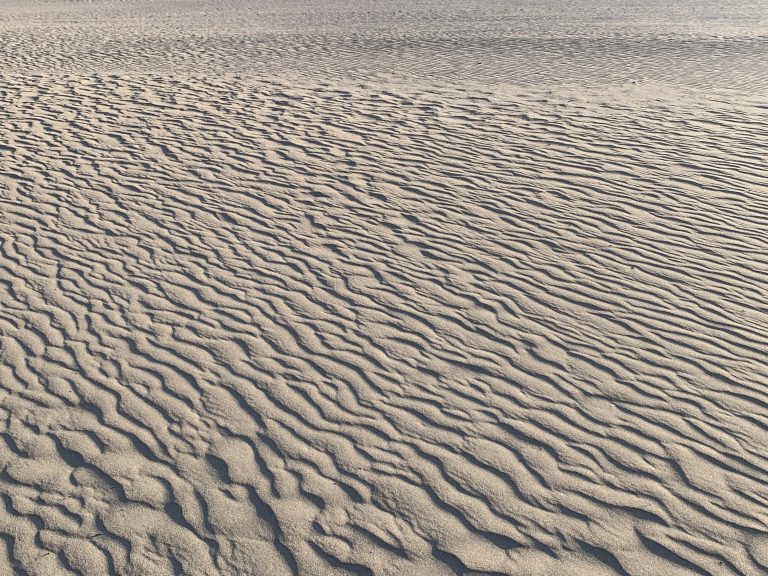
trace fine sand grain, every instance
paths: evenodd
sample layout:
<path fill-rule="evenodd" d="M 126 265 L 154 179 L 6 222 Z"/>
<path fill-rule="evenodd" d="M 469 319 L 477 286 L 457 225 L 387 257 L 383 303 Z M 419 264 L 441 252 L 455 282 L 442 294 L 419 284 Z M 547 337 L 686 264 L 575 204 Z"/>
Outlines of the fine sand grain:
<path fill-rule="evenodd" d="M 84 2 L 0 0 L 0 576 L 540 575 L 759 575 L 768 572 L 768 10 L 764 4 L 576 2 Z"/>

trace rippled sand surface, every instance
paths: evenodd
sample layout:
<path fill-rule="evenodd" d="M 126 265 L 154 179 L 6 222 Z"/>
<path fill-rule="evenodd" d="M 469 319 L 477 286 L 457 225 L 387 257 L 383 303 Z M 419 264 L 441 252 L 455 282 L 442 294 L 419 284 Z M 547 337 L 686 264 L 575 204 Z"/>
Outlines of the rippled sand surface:
<path fill-rule="evenodd" d="M 407 575 L 759 575 L 768 572 L 768 7 L 760 2 L 455 2 L 81 2 L 0 0 L 0 575 Z"/>

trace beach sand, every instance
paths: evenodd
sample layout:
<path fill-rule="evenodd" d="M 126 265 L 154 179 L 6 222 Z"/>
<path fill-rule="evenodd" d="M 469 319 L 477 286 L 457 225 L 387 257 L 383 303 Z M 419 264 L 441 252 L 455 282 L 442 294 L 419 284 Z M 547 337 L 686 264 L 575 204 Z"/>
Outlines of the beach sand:
<path fill-rule="evenodd" d="M 704 3 L 492 2 L 85 2 L 1 0 L 0 5 L 0 437 L 0 575 L 542 575 L 759 575 L 768 572 L 768 27 L 768 4 Z"/>

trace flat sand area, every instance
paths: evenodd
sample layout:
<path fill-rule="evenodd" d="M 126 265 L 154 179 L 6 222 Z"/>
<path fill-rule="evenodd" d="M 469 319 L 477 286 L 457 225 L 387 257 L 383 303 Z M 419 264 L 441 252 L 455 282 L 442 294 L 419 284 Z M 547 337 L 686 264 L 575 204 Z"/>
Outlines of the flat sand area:
<path fill-rule="evenodd" d="M 0 576 L 125 576 L 760 575 L 768 572 L 768 2 L 481 1 L 287 2 L 0 0 Z"/>

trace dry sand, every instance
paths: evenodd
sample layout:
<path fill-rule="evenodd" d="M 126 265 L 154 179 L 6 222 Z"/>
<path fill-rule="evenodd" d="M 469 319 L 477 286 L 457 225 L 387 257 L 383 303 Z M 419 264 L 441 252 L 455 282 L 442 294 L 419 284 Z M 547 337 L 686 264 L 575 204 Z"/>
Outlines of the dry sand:
<path fill-rule="evenodd" d="M 0 10 L 0 575 L 509 575 L 756 575 L 768 572 L 768 41 L 768 3 L 480 2 L 84 2 L 1 0 Z"/>

